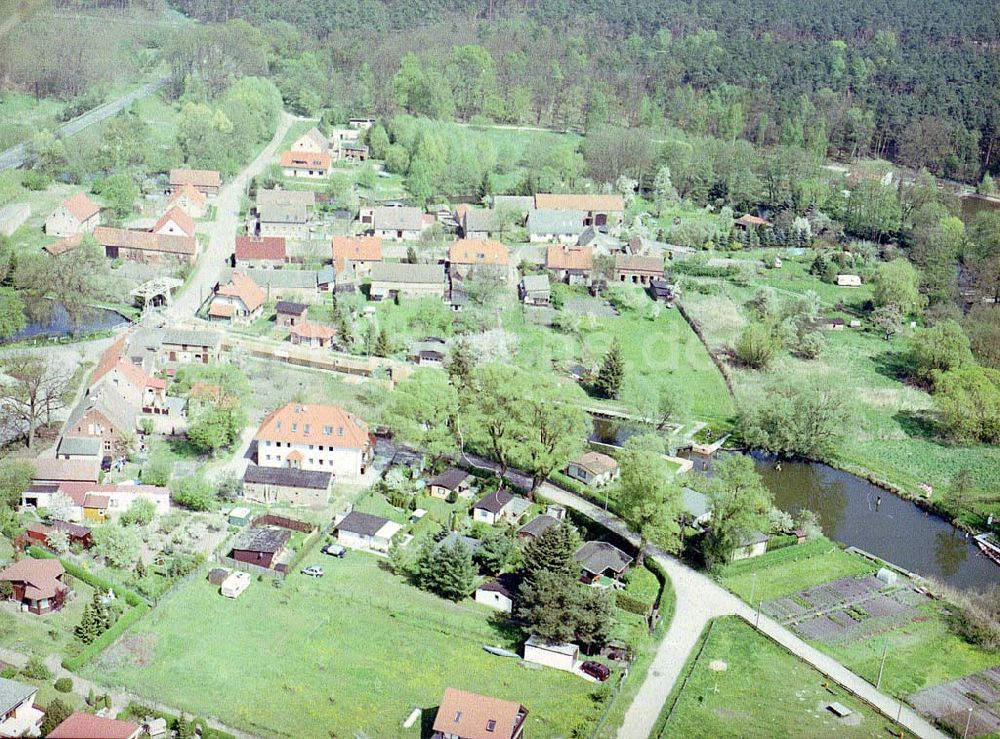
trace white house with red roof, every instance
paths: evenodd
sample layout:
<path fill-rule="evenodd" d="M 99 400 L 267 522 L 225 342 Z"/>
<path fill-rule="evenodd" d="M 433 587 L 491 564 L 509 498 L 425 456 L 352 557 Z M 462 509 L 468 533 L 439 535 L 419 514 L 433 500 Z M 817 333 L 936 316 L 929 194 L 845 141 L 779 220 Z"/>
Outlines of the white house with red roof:
<path fill-rule="evenodd" d="M 291 402 L 266 416 L 255 437 L 257 444 L 257 464 L 261 466 L 329 472 L 339 476 L 356 477 L 364 474 L 373 457 L 375 441 L 366 422 L 338 406 Z"/>
<path fill-rule="evenodd" d="M 233 272 L 229 282 L 218 288 L 209 308 L 208 315 L 210 320 L 227 320 L 238 323 L 250 323 L 261 316 L 266 298 L 264 290 L 253 280 L 245 274 L 240 272 Z"/>
<path fill-rule="evenodd" d="M 193 186 L 191 183 L 185 183 L 168 198 L 167 203 L 170 206 L 175 206 L 181 208 L 194 218 L 199 218 L 203 217 L 206 211 L 207 203 L 207 197 Z"/>
<path fill-rule="evenodd" d="M 155 234 L 163 236 L 172 236 L 193 237 L 195 234 L 195 224 L 192 216 L 179 207 L 175 206 L 168 209 L 157 221 L 152 229 Z"/>
<path fill-rule="evenodd" d="M 135 722 L 118 720 L 78 711 L 73 713 L 48 734 L 48 739 L 137 739 L 144 734 L 143 728 Z"/>
<path fill-rule="evenodd" d="M 49 508 L 55 496 L 66 496 L 72 503 L 68 520 L 74 522 L 101 522 L 118 515 L 126 510 L 139 498 L 152 502 L 159 516 L 170 512 L 170 492 L 168 488 L 151 485 L 126 483 L 116 484 L 101 484 L 81 482 L 63 482 L 53 484 L 32 484 L 22 495 L 22 505 L 37 508 Z"/>
<path fill-rule="evenodd" d="M 66 237 L 76 234 L 92 233 L 100 223 L 100 207 L 95 203 L 83 192 L 78 192 L 59 205 L 56 209 L 45 221 L 45 231 L 49 236 Z"/>

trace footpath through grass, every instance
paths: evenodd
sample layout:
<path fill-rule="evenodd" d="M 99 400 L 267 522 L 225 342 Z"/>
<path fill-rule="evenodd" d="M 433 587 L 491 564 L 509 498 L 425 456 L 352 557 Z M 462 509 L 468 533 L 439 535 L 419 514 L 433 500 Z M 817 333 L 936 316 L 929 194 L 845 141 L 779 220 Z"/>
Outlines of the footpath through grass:
<path fill-rule="evenodd" d="M 894 724 L 865 703 L 839 687 L 831 684 L 827 678 L 737 617 L 725 617 L 712 623 L 703 648 L 691 665 L 682 674 L 677 691 L 668 702 L 659 737 L 705 736 L 784 737 L 882 737 L 892 731 Z M 833 701 L 841 703 L 853 712 L 847 718 L 838 718 L 826 708 Z"/>
<path fill-rule="evenodd" d="M 418 736 L 420 727 L 402 730 L 402 723 L 414 707 L 433 713 L 445 688 L 451 686 L 521 702 L 530 710 L 526 734 L 535 737 L 571 736 L 593 724 L 602 702 L 592 698 L 596 686 L 568 673 L 546 669 L 525 669 L 518 660 L 495 657 L 482 650 L 483 645 L 517 646 L 516 636 L 504 626 L 493 626 L 492 611 L 469 603 L 453 604 L 411 587 L 382 568 L 380 559 L 351 551 L 343 561 L 326 558 L 314 551 L 302 564 L 323 563 L 328 574 L 320 580 L 292 574 L 281 588 L 257 581 L 235 602 L 224 598 L 206 581 L 196 580 L 182 587 L 83 672 L 109 685 L 119 685 L 197 714 L 214 716 L 229 724 L 264 736 L 352 736 L 360 730 L 369 736 Z"/>

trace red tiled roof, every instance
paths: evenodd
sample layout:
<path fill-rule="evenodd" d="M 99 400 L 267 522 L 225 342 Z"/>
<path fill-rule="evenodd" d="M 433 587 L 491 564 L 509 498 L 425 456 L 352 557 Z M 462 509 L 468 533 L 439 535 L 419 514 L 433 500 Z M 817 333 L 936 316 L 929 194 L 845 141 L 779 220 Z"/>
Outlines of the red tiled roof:
<path fill-rule="evenodd" d="M 345 261 L 382 261 L 381 239 L 374 236 L 334 236 L 331 241 L 333 262 L 337 270 L 343 270 Z"/>
<path fill-rule="evenodd" d="M 206 204 L 207 197 L 190 183 L 186 183 L 181 188 L 177 190 L 169 197 L 167 202 L 172 204 L 184 197 L 202 207 Z"/>
<path fill-rule="evenodd" d="M 624 211 L 624 200 L 621 195 L 613 194 L 557 194 L 537 193 L 535 197 L 535 207 L 539 209 L 568 210 L 577 210 L 599 212 L 609 212 Z"/>
<path fill-rule="evenodd" d="M 141 728 L 138 724 L 128 721 L 123 721 L 98 716 L 82 712 L 74 712 L 47 735 L 51 739 L 131 739 L 138 734 Z"/>
<path fill-rule="evenodd" d="M 210 170 L 179 169 L 170 170 L 169 181 L 171 186 L 176 188 L 188 184 L 192 185 L 196 188 L 201 187 L 219 187 L 221 183 L 221 176 L 218 171 Z"/>
<path fill-rule="evenodd" d="M 746 226 L 765 227 L 772 225 L 770 221 L 759 217 L 748 214 L 745 214 L 737 219 L 736 219 L 735 223 Z"/>
<path fill-rule="evenodd" d="M 208 316 L 223 318 L 231 318 L 234 313 L 234 309 L 232 305 L 228 303 L 214 302 L 210 306 L 208 312 Z"/>
<path fill-rule="evenodd" d="M 506 246 L 499 242 L 494 240 L 466 239 L 459 239 L 449 247 L 449 262 L 456 264 L 489 265 L 496 265 L 507 266 L 509 257 L 509 252 Z"/>
<path fill-rule="evenodd" d="M 58 256 L 77 247 L 82 242 L 83 234 L 73 234 L 73 235 L 50 244 L 45 245 L 43 249 L 52 256 Z"/>
<path fill-rule="evenodd" d="M 546 265 L 548 269 L 583 270 L 588 270 L 592 268 L 593 260 L 593 251 L 591 247 L 567 247 L 559 245 L 550 245 L 547 250 Z"/>
<path fill-rule="evenodd" d="M 218 294 L 233 297 L 239 298 L 249 311 L 254 311 L 264 303 L 266 298 L 265 292 L 248 276 L 239 272 L 234 272 L 231 276 L 229 283 L 219 287 Z"/>
<path fill-rule="evenodd" d="M 153 228 L 153 232 L 158 232 L 172 219 L 185 235 L 192 236 L 195 234 L 195 224 L 193 218 L 184 210 L 178 206 L 174 206 L 165 212 L 156 223 Z"/>
<path fill-rule="evenodd" d="M 433 725 L 434 731 L 446 735 L 460 736 L 464 739 L 510 739 L 519 723 L 528 712 L 518 703 L 451 688 L 446 688 Z"/>
<path fill-rule="evenodd" d="M 340 448 L 365 449 L 370 443 L 368 424 L 339 406 L 310 404 L 291 402 L 267 416 L 262 423 L 255 437 L 259 441 L 263 440 L 278 441 L 289 443 L 305 443 L 328 444 Z"/>
<path fill-rule="evenodd" d="M 123 335 L 110 346 L 102 355 L 91 377 L 91 387 L 98 382 L 112 370 L 116 369 L 130 382 L 137 387 L 142 388 L 149 387 L 163 389 L 167 386 L 165 380 L 153 377 L 124 357 L 125 344 L 127 339 L 127 335 Z"/>
<path fill-rule="evenodd" d="M 280 158 L 280 166 L 285 167 L 304 169 L 315 168 L 329 169 L 331 164 L 331 157 L 329 153 L 323 152 L 286 151 L 281 153 Z"/>
<path fill-rule="evenodd" d="M 629 272 L 633 271 L 638 272 L 649 272 L 662 274 L 664 272 L 663 261 L 661 257 L 653 256 L 633 255 L 617 254 L 615 260 L 615 270 Z"/>
<path fill-rule="evenodd" d="M 286 256 L 286 239 L 282 237 L 264 237 L 238 236 L 235 241 L 235 255 L 237 260 L 284 260 Z"/>
<path fill-rule="evenodd" d="M 56 559 L 41 559 L 25 558 L 13 563 L 0 572 L 0 581 L 20 582 L 25 584 L 25 597 L 32 600 L 37 600 L 53 597 L 58 591 L 66 588 L 57 578 L 65 572 L 61 563 Z"/>
<path fill-rule="evenodd" d="M 95 203 L 83 192 L 77 192 L 61 204 L 81 223 L 100 212 L 100 207 Z"/>
<path fill-rule="evenodd" d="M 304 321 L 290 327 L 290 333 L 301 338 L 307 338 L 332 339 L 335 334 L 335 330 L 332 326 Z"/>

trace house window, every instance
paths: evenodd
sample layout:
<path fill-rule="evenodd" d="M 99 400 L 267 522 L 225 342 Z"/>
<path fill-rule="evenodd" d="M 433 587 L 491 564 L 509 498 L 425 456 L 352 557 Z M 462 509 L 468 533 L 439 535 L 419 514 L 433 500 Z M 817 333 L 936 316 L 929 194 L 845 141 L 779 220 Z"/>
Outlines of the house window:
<path fill-rule="evenodd" d="M 338 427 L 337 432 L 337 436 L 339 437 L 343 437 L 344 433 L 344 431 L 343 427 Z"/>
<path fill-rule="evenodd" d="M 304 432 L 305 434 L 309 434 L 310 432 L 310 424 L 305 424 L 304 427 Z"/>
<path fill-rule="evenodd" d="M 495 731 L 496 725 L 496 721 L 492 719 L 487 721 L 486 727 L 486 731 L 491 733 Z"/>
<path fill-rule="evenodd" d="M 276 430 L 281 430 L 281 422 L 280 420 L 276 422 Z"/>
<path fill-rule="evenodd" d="M 296 423 L 293 423 L 292 426 L 292 432 L 296 432 L 298 427 Z"/>

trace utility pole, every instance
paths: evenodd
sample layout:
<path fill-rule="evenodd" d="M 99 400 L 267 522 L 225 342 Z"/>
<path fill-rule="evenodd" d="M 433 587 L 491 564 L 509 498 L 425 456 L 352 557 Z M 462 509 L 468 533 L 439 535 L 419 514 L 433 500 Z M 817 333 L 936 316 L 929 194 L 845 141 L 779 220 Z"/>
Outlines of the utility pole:
<path fill-rule="evenodd" d="M 968 715 L 966 724 L 963 732 L 962 739 L 967 739 L 968 733 L 970 728 L 973 711 L 972 706 L 968 710 Z"/>
<path fill-rule="evenodd" d="M 887 654 L 888 644 L 887 639 L 884 643 L 883 653 L 881 658 L 879 670 L 877 678 L 876 687 L 877 690 L 880 689 L 880 686 Z"/>

